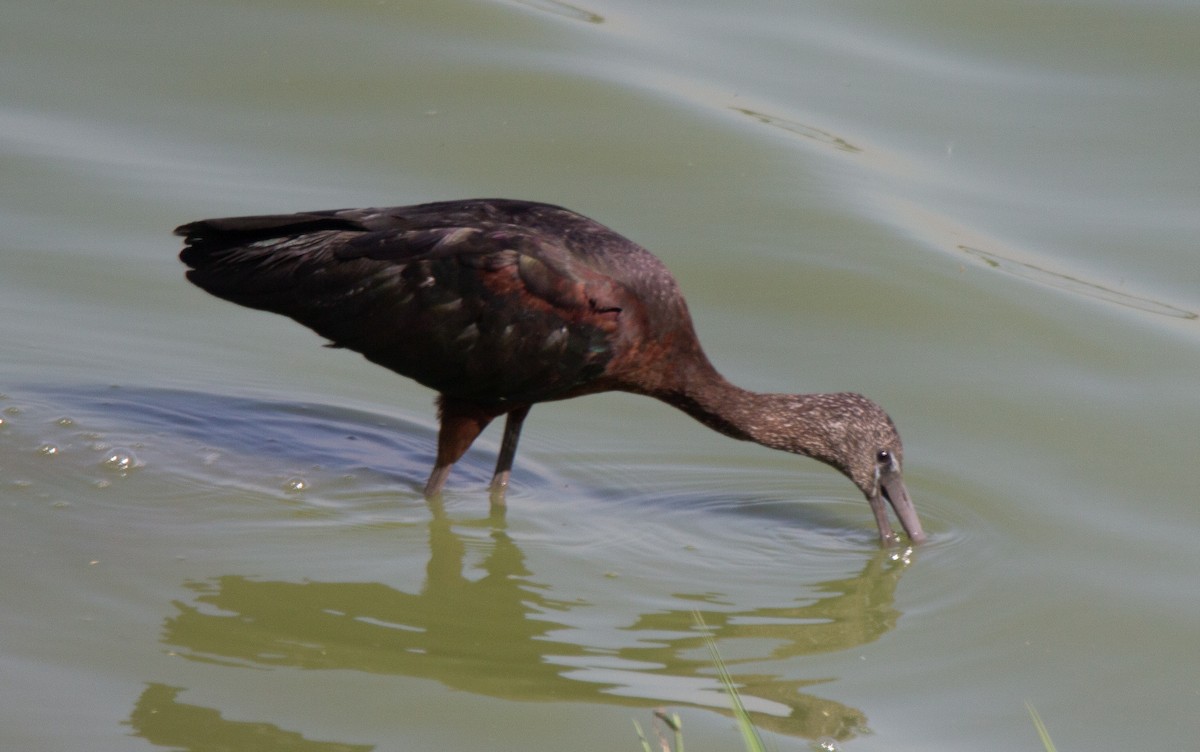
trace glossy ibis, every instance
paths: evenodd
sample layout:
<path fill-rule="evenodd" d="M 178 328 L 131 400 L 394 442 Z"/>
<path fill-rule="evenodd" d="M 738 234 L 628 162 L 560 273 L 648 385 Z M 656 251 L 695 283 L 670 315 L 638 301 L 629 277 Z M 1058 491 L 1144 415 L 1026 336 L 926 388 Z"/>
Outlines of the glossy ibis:
<path fill-rule="evenodd" d="M 560 207 L 516 200 L 464 200 L 401 207 L 339 210 L 202 220 L 179 227 L 188 279 L 209 293 L 241 305 L 290 316 L 330 341 L 437 391 L 440 422 L 436 461 L 424 490 L 428 497 L 439 494 L 453 465 L 494 417 L 507 416 L 492 487 L 498 500 L 507 484 L 523 422 L 533 404 L 614 390 L 651 396 L 678 408 L 721 434 L 823 461 L 847 475 L 868 498 L 883 542 L 895 541 L 884 501 L 890 502 L 910 540 L 920 542 L 925 536 L 902 479 L 902 444 L 892 420 L 877 404 L 858 394 L 764 394 L 743 390 L 724 379 L 705 356 L 676 281 L 656 256 L 599 223 Z"/>

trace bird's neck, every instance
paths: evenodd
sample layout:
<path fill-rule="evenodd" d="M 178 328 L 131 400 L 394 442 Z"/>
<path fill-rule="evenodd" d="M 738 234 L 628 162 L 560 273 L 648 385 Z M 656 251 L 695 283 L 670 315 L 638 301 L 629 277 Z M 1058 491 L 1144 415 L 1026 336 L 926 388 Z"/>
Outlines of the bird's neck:
<path fill-rule="evenodd" d="M 710 428 L 735 439 L 750 441 L 772 448 L 821 459 L 827 453 L 828 439 L 816 422 L 802 420 L 809 406 L 818 404 L 821 394 L 783 394 L 761 393 L 743 389 L 729 382 L 706 360 L 693 365 L 672 388 L 654 396 L 676 407 Z"/>

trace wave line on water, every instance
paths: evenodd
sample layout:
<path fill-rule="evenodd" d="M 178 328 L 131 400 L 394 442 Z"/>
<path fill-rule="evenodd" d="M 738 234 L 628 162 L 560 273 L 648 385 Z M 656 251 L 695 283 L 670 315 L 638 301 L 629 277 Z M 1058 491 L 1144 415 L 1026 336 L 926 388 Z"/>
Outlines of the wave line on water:
<path fill-rule="evenodd" d="M 1191 320 L 1200 318 L 1200 314 L 1149 298 L 1128 293 L 1066 273 L 1054 271 L 1028 262 L 1021 261 L 960 243 L 958 250 L 980 259 L 993 268 L 1036 283 L 1154 314 Z"/>
<path fill-rule="evenodd" d="M 1020 251 L 1002 241 L 961 225 L 942 215 L 916 204 L 894 200 L 888 202 L 896 224 L 914 236 L 932 243 L 941 249 L 967 255 L 990 269 L 1003 272 L 1020 279 L 1054 289 L 1135 310 L 1166 317 L 1191 321 L 1200 319 L 1200 313 L 1150 297 L 1120 290 L 1113 286 L 1090 279 L 1077 272 L 1062 269 L 1056 270 L 1037 253 Z M 1005 247 L 1004 253 L 984 248 Z"/>

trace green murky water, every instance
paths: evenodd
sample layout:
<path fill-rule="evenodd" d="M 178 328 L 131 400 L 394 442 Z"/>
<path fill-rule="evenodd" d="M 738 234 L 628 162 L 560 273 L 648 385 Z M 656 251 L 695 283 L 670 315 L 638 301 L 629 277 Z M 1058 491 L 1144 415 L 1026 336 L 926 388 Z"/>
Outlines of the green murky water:
<path fill-rule="evenodd" d="M 8 7 L 0 33 L 0 586 L 0 747 L 7 749 L 636 750 L 631 722 L 664 705 L 683 714 L 689 750 L 733 750 L 739 742 L 691 611 L 703 612 L 758 724 L 780 751 L 834 741 L 844 750 L 1040 749 L 1023 703 L 1036 705 L 1060 749 L 1189 749 L 1198 735 L 1199 513 L 1194 475 L 1200 387 L 1200 150 L 1200 8 L 1191 3 L 787 3 L 446 0 L 437 2 L 67 3 Z M 861 390 L 888 407 L 905 437 L 908 482 L 932 541 L 913 553 L 878 550 L 868 507 L 845 480 L 815 463 L 731 442 L 661 405 L 619 394 L 538 407 L 528 421 L 506 516 L 488 513 L 485 487 L 499 436 L 488 434 L 456 470 L 445 503 L 433 509 L 418 496 L 432 453 L 432 395 L 282 320 L 210 299 L 184 282 L 171 227 L 201 217 L 469 197 L 506 196 L 560 202 L 609 224 L 657 252 L 680 278 L 711 359 L 736 383 L 769 391 Z"/>

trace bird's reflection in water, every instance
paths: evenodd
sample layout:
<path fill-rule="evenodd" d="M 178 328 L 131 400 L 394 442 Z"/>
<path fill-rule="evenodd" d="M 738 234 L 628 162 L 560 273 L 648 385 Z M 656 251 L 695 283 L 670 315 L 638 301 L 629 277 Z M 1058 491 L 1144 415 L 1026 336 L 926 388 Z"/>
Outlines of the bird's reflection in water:
<path fill-rule="evenodd" d="M 137 736 L 157 746 L 188 750 L 286 750 L 290 752 L 370 752 L 375 746 L 306 739 L 300 733 L 283 729 L 272 723 L 234 720 L 223 717 L 217 710 L 178 701 L 179 688 L 151 682 L 141 694 L 128 722 Z"/>
<path fill-rule="evenodd" d="M 638 614 L 630 625 L 605 636 L 606 647 L 583 643 L 583 633 L 560 615 L 590 606 L 582 600 L 553 597 L 552 587 L 527 566 L 525 556 L 506 531 L 502 508 L 475 522 L 453 522 L 436 503 L 429 526 L 430 557 L 420 592 L 405 592 L 378 582 L 263 581 L 235 574 L 186 584 L 193 594 L 166 622 L 162 640 L 188 659 L 230 666 L 348 670 L 437 680 L 449 688 L 506 699 L 617 704 L 638 707 L 666 702 L 728 710 L 693 616 L 697 607 L 719 647 L 738 641 L 738 656 L 726 661 L 758 726 L 795 737 L 849 739 L 867 729 L 864 712 L 803 691 L 823 681 L 760 672 L 767 662 L 849 649 L 875 640 L 895 625 L 894 590 L 906 561 L 884 551 L 869 555 L 858 575 L 819 584 L 819 597 L 790 605 L 737 610 L 722 606 L 714 593 L 672 595 L 678 607 Z M 479 562 L 464 572 L 468 549 L 480 548 L 470 526 L 488 531 Z M 738 673 L 741 664 L 756 664 L 759 673 Z M 746 645 L 767 645 L 747 657 Z"/>

